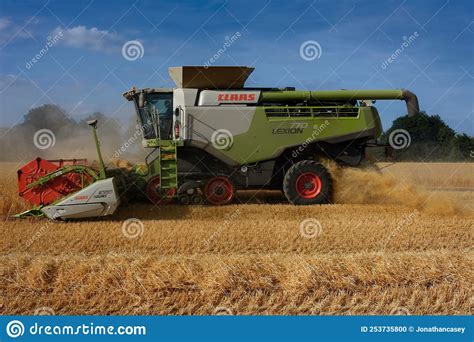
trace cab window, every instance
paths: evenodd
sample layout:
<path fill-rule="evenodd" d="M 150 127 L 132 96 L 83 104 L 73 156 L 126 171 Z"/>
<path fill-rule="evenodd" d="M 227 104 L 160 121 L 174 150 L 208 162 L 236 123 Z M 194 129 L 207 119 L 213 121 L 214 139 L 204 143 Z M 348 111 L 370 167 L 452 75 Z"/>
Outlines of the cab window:
<path fill-rule="evenodd" d="M 168 140 L 172 138 L 172 126 L 173 114 L 172 97 L 172 93 L 156 93 L 152 94 L 148 94 L 146 99 L 147 103 L 147 109 L 151 112 L 153 112 L 153 108 L 159 116 L 160 128 L 160 137 L 164 140 Z"/>

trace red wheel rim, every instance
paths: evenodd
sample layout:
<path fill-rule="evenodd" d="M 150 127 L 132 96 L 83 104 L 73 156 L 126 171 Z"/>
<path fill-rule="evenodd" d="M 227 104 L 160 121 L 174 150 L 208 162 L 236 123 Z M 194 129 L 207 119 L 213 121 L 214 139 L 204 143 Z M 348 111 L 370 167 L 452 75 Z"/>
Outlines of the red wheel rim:
<path fill-rule="evenodd" d="M 165 189 L 161 189 L 160 185 L 161 185 L 160 179 L 159 175 L 148 182 L 146 189 L 146 194 L 148 198 L 152 203 L 160 205 L 168 204 L 172 202 L 173 198 L 176 194 L 176 188 Z"/>
<path fill-rule="evenodd" d="M 322 185 L 320 177 L 318 175 L 311 172 L 306 172 L 300 175 L 299 175 L 296 181 L 296 189 L 299 196 L 303 198 L 308 199 L 315 198 L 321 191 Z"/>
<path fill-rule="evenodd" d="M 232 183 L 225 177 L 215 177 L 208 181 L 205 187 L 205 195 L 207 200 L 211 203 L 215 205 L 221 205 L 229 203 L 233 198 L 234 193 L 234 189 Z"/>

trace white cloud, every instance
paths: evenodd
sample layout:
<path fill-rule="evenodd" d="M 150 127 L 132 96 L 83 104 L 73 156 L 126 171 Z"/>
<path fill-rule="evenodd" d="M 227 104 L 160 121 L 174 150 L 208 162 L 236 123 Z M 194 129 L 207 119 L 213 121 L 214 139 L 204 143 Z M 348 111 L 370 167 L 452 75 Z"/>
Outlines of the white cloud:
<path fill-rule="evenodd" d="M 6 30 L 5 29 L 9 26 L 10 26 L 12 22 L 8 18 L 2 17 L 4 18 L 0 18 L 0 31 Z"/>
<path fill-rule="evenodd" d="M 59 27 L 54 30 L 52 34 L 63 33 L 63 39 L 61 39 L 61 44 L 76 48 L 85 48 L 100 51 L 110 51 L 117 48 L 120 44 L 121 39 L 116 33 L 105 30 L 100 30 L 95 27 L 88 28 L 85 26 L 78 26 L 68 29 L 64 29 Z"/>
<path fill-rule="evenodd" d="M 33 34 L 29 30 L 29 24 L 37 24 L 27 21 L 23 24 L 15 24 L 10 18 L 6 17 L 0 17 L 0 44 L 5 44 L 5 46 L 19 38 L 32 38 Z"/>

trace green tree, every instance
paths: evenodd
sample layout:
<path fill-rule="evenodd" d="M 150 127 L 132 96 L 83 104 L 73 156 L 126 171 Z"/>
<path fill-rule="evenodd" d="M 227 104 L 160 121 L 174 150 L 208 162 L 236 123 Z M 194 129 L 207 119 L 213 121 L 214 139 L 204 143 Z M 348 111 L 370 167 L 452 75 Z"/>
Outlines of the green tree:
<path fill-rule="evenodd" d="M 410 134 L 411 142 L 410 146 L 406 150 L 396 152 L 396 160 L 426 161 L 439 160 L 462 160 L 467 158 L 473 149 L 472 146 L 472 138 L 465 134 L 456 136 L 456 132 L 443 121 L 439 115 L 430 115 L 425 112 L 420 112 L 419 114 L 411 117 L 405 116 L 400 117 L 393 121 L 392 127 L 385 133 L 384 138 L 386 142 L 390 136 L 390 133 L 397 129 L 404 129 Z"/>
<path fill-rule="evenodd" d="M 46 128 L 55 131 L 67 127 L 72 129 L 77 123 L 67 115 L 64 109 L 56 105 L 50 104 L 46 104 L 41 106 L 30 109 L 24 116 L 24 122 L 19 126 L 26 127 L 35 130 Z"/>
<path fill-rule="evenodd" d="M 471 160 L 473 159 L 474 151 L 474 138 L 471 137 L 466 134 L 457 134 L 453 140 L 453 144 L 458 152 L 461 158 Z"/>

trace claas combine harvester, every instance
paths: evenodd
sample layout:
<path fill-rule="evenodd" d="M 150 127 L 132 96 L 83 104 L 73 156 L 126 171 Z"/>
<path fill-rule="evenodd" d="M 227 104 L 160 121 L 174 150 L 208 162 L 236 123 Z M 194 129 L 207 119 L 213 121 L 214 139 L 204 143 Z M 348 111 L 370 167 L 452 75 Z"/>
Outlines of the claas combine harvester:
<path fill-rule="evenodd" d="M 189 66 L 169 68 L 169 72 L 177 88 L 156 88 L 134 89 L 122 95 L 134 105 L 143 134 L 143 147 L 151 149 L 144 166 L 128 171 L 104 167 L 96 132 L 97 121 L 90 122 L 98 152 L 98 167 L 90 167 L 82 160 L 46 160 L 37 158 L 18 171 L 19 194 L 35 207 L 17 216 L 38 215 L 61 219 L 95 217 L 112 214 L 122 200 L 130 198 L 132 190 L 156 204 L 175 202 L 182 204 L 226 204 L 232 201 L 236 190 L 249 189 L 281 189 L 290 203 L 300 205 L 323 204 L 331 201 L 332 189 L 331 175 L 321 163 L 321 159 L 331 159 L 342 165 L 359 166 L 364 160 L 367 146 L 376 144 L 382 132 L 381 122 L 377 110 L 372 104 L 377 100 L 405 100 L 409 116 L 419 112 L 417 97 L 408 90 L 360 90 L 310 91 L 291 88 L 247 88 L 243 85 L 254 68 L 246 67 L 206 67 Z"/>

